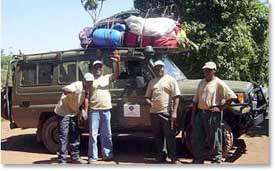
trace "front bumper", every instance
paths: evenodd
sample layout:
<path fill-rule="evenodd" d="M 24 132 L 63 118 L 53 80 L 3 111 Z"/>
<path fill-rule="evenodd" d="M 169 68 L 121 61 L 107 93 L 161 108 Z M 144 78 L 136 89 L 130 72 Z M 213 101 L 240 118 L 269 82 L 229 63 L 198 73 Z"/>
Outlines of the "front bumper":
<path fill-rule="evenodd" d="M 249 96 L 247 100 L 249 102 L 245 103 L 242 103 L 232 104 L 232 106 L 231 106 L 234 111 L 235 115 L 237 115 L 248 116 L 245 118 L 250 118 L 250 124 L 248 125 L 254 126 L 258 125 L 262 123 L 266 117 L 268 113 L 268 99 L 265 94 L 264 95 L 263 88 L 260 86 L 255 88 L 248 94 Z"/>
<path fill-rule="evenodd" d="M 267 96 L 268 95 L 264 94 L 263 88 L 261 86 L 254 88 L 250 93 L 250 103 L 252 106 L 252 111 L 253 115 L 254 125 L 258 125 L 263 122 L 268 113 L 268 105 L 269 105 Z"/>

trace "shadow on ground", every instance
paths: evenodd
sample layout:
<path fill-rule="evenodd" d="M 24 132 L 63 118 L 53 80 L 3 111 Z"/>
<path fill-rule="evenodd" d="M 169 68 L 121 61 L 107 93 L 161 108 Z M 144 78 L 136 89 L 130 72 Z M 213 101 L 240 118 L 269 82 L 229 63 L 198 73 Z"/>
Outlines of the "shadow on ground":
<path fill-rule="evenodd" d="M 245 154 L 247 150 L 246 149 L 246 144 L 244 140 L 242 139 L 235 139 L 233 147 L 231 151 L 229 152 L 227 157 L 226 158 L 225 162 L 229 162 L 232 163 L 238 159 L 244 154 Z M 248 131 L 245 136 L 252 137 L 256 137 L 269 136 L 269 120 L 267 119 L 265 119 L 263 123 L 252 128 L 248 130 Z"/>
<path fill-rule="evenodd" d="M 42 154 L 48 153 L 47 149 L 44 147 L 42 143 L 38 143 L 36 140 L 36 134 L 22 134 L 24 135 L 19 135 L 13 136 L 3 139 L 1 139 L 1 150 L 10 151 L 17 151 L 35 153 L 44 153 Z"/>
<path fill-rule="evenodd" d="M 155 157 L 156 151 L 154 147 L 154 143 L 153 139 L 149 138 L 136 138 L 130 137 L 132 138 L 114 138 L 113 141 L 114 154 L 115 156 L 114 161 L 116 164 L 125 163 L 134 163 L 138 164 L 140 163 L 151 164 L 155 164 Z M 23 135 L 12 136 L 1 140 L 2 150 L 7 151 L 15 151 L 32 153 L 45 154 L 51 154 L 47 150 L 42 143 L 37 143 L 35 134 L 25 134 Z M 81 144 L 80 149 L 81 157 L 87 158 L 88 144 L 88 136 L 81 136 Z M 190 155 L 182 144 L 180 139 L 178 139 L 177 144 L 177 148 L 178 148 L 177 152 L 178 157 L 182 158 L 186 158 L 190 157 Z M 34 164 L 52 164 L 57 163 L 57 157 L 53 157 L 48 160 L 35 161 Z M 100 151 L 101 151 L 100 144 L 100 139 L 98 143 L 99 158 L 101 158 Z M 186 162 L 181 162 L 184 163 Z"/>
<path fill-rule="evenodd" d="M 228 154 L 228 155 L 225 160 L 225 162 L 229 162 L 232 163 L 238 159 L 244 154 L 246 153 L 246 146 L 245 141 L 241 139 L 238 139 L 234 141 L 234 144 L 232 149 Z"/>
<path fill-rule="evenodd" d="M 269 136 L 269 119 L 265 119 L 265 121 L 261 124 L 254 127 L 250 129 L 249 130 L 246 134 L 247 136 L 254 137 Z"/>
<path fill-rule="evenodd" d="M 114 154 L 115 154 L 114 162 L 118 164 L 121 163 L 149 163 L 155 163 L 154 159 L 156 152 L 154 146 L 154 142 L 152 138 L 127 138 L 114 138 L 113 141 Z M 14 151 L 34 153 L 43 154 L 49 154 L 49 153 L 42 143 L 37 143 L 35 134 L 23 134 L 9 137 L 5 139 L 1 139 L 1 150 L 8 151 Z M 246 151 L 246 145 L 244 140 L 240 139 L 236 139 L 233 148 L 228 155 L 225 161 L 232 163 L 242 156 Z M 260 125 L 249 130 L 246 136 L 252 137 L 261 136 L 268 136 L 268 120 L 264 120 L 266 121 Z M 179 158 L 192 159 L 192 157 L 188 151 L 185 147 L 185 145 L 181 143 L 181 139 L 177 139 L 177 155 Z M 87 158 L 88 144 L 88 136 L 82 136 L 81 141 L 81 145 L 80 149 L 81 153 L 81 156 Z M 38 164 L 55 163 L 57 162 L 56 158 L 51 158 L 50 160 L 40 161 L 33 162 Z M 101 150 L 99 144 L 99 155 Z M 181 162 L 184 163 L 189 163 L 187 162 Z"/>

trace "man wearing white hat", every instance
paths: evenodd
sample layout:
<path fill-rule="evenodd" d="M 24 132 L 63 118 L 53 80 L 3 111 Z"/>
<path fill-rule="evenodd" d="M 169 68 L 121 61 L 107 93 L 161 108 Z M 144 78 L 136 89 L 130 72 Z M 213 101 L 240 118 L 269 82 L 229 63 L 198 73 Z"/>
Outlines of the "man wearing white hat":
<path fill-rule="evenodd" d="M 210 152 L 210 156 L 212 159 L 212 163 L 221 163 L 222 157 L 222 133 L 221 122 L 222 124 L 221 115 L 221 111 L 229 107 L 233 100 L 237 98 L 234 92 L 221 80 L 215 75 L 217 68 L 215 62 L 206 62 L 202 68 L 205 78 L 201 80 L 198 86 L 197 91 L 193 99 L 193 103 L 191 120 L 192 134 L 193 153 L 194 157 L 193 162 L 195 164 L 203 164 L 207 156 L 207 152 L 205 146 L 206 143 L 211 150 Z"/>
<path fill-rule="evenodd" d="M 102 156 L 103 160 L 112 160 L 113 158 L 112 136 L 111 127 L 111 114 L 110 109 L 112 108 L 111 99 L 111 95 L 109 91 L 111 81 L 113 81 L 117 78 L 119 74 L 120 62 L 120 55 L 118 51 L 114 51 L 111 58 L 116 64 L 115 72 L 112 74 L 103 75 L 103 63 L 99 60 L 94 61 L 92 71 L 95 79 L 91 88 L 89 100 L 89 110 L 88 114 L 89 126 L 89 135 L 88 158 L 88 162 L 91 164 L 98 160 L 98 156 L 97 139 L 98 133 L 100 130 L 101 146 Z"/>
<path fill-rule="evenodd" d="M 150 106 L 151 122 L 152 129 L 154 136 L 156 144 L 157 152 L 158 153 L 156 158 L 157 162 L 161 163 L 166 161 L 167 155 L 171 159 L 171 163 L 177 163 L 176 152 L 176 143 L 174 131 L 173 132 L 176 122 L 177 112 L 179 101 L 180 90 L 177 81 L 172 77 L 164 73 L 164 68 L 165 64 L 161 60 L 157 60 L 154 64 L 154 70 L 156 77 L 149 82 L 145 96 L 147 102 Z M 167 146 L 167 149 L 163 148 Z M 166 142 L 166 145 L 163 143 Z"/>
<path fill-rule="evenodd" d="M 85 96 L 89 91 L 90 86 L 91 86 L 94 79 L 93 75 L 90 73 L 85 73 L 83 81 L 76 81 L 62 88 L 63 92 L 61 97 L 59 101 L 54 110 L 57 115 L 58 119 L 58 150 L 57 154 L 59 163 L 66 163 L 66 157 L 68 152 L 67 147 L 68 141 L 69 141 L 72 163 L 77 163 L 82 164 L 87 162 L 81 159 L 79 154 L 80 134 L 78 124 L 78 119 L 80 112 L 80 108 L 84 101 Z"/>

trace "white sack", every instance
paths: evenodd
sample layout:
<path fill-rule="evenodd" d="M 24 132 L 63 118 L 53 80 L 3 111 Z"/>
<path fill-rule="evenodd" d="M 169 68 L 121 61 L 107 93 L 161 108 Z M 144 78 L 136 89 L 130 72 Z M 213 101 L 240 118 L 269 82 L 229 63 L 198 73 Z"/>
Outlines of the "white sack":
<path fill-rule="evenodd" d="M 134 33 L 138 35 L 149 36 L 163 36 L 169 33 L 173 30 L 177 23 L 176 21 L 171 19 L 162 17 L 154 18 L 145 18 L 133 16 L 129 16 L 125 21 L 127 25 L 130 29 L 130 32 Z"/>

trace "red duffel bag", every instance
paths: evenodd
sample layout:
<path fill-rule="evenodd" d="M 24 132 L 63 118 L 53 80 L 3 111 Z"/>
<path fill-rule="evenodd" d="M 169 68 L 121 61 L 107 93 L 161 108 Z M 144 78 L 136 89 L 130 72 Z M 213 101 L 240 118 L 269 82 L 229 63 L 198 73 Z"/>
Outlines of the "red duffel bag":
<path fill-rule="evenodd" d="M 125 46 L 132 47 L 140 47 L 140 44 L 142 48 L 143 47 L 150 45 L 156 47 L 177 47 L 177 42 L 176 38 L 169 36 L 154 37 L 146 36 L 140 36 L 130 32 L 126 32 L 124 38 L 124 42 Z M 139 43 L 142 41 L 142 44 Z"/>
<path fill-rule="evenodd" d="M 140 36 L 130 32 L 126 32 L 128 33 L 125 33 L 124 38 L 124 44 L 129 47 L 140 47 L 141 44 L 141 47 L 144 47 L 148 45 L 153 45 L 154 41 L 154 37 L 144 36 Z M 142 45 L 141 43 L 142 40 Z"/>
<path fill-rule="evenodd" d="M 177 47 L 177 42 L 176 38 L 167 37 L 161 36 L 163 37 L 156 37 L 154 41 L 154 47 Z"/>

